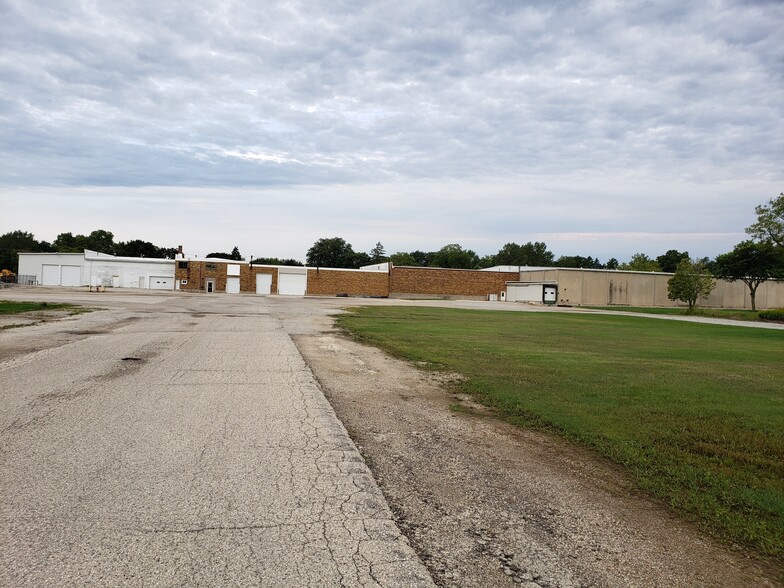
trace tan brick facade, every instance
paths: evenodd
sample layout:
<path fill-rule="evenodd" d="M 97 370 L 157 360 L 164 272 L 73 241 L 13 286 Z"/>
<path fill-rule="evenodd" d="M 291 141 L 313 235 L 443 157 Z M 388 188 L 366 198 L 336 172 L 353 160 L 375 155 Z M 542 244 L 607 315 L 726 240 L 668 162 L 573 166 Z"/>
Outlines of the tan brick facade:
<path fill-rule="evenodd" d="M 388 272 L 340 270 L 318 268 L 320 269 L 308 269 L 307 280 L 307 294 L 313 296 L 335 296 L 339 294 L 346 294 L 352 296 L 388 297 L 390 278 Z"/>
<path fill-rule="evenodd" d="M 448 297 L 486 299 L 489 294 L 494 294 L 500 299 L 501 293 L 506 291 L 506 282 L 519 280 L 518 272 L 491 272 L 472 270 L 429 268 L 399 267 L 392 267 L 390 291 L 393 297 L 415 296 Z"/>
<path fill-rule="evenodd" d="M 500 298 L 506 287 L 506 282 L 518 280 L 518 273 L 432 268 L 393 267 L 390 273 L 385 272 L 314 268 L 307 268 L 307 296 L 334 296 L 338 295 L 382 297 L 392 296 L 473 298 L 486 299 L 490 293 Z M 214 293 L 226 292 L 227 267 L 231 263 L 206 260 L 178 260 L 175 269 L 175 277 L 181 291 L 206 291 L 207 280 L 214 281 Z M 278 268 L 273 266 L 251 266 L 246 263 L 239 262 L 240 272 L 240 293 L 256 293 L 256 273 L 272 274 L 271 294 L 278 293 Z"/>
<path fill-rule="evenodd" d="M 206 282 L 211 279 L 214 283 L 214 292 L 226 292 L 227 266 L 231 264 L 224 262 L 216 262 L 208 260 L 177 260 L 175 268 L 175 279 L 181 291 L 206 291 Z M 278 271 L 276 267 L 264 266 L 253 266 L 240 262 L 240 292 L 247 293 L 256 293 L 256 274 L 264 273 L 272 275 L 271 293 L 276 293 L 278 286 Z"/>

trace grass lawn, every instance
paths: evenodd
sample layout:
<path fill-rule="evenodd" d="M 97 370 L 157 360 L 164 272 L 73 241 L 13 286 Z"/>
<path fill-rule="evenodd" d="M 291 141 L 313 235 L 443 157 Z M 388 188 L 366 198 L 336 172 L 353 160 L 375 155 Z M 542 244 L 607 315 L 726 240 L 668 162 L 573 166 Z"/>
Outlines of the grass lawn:
<path fill-rule="evenodd" d="M 60 310 L 73 310 L 75 314 L 84 311 L 83 307 L 64 303 L 30 302 L 10 301 L 0 300 L 0 315 L 16 314 L 37 311 Z"/>
<path fill-rule="evenodd" d="M 740 309 L 696 308 L 694 312 L 690 315 L 687 308 L 679 307 L 638 307 L 616 306 L 609 306 L 605 307 L 584 307 L 590 309 L 595 309 L 636 313 L 659 314 L 687 316 L 692 316 L 729 319 L 735 320 L 754 321 L 759 321 L 759 311 L 755 311 Z"/>
<path fill-rule="evenodd" d="M 409 360 L 465 375 L 467 380 L 458 385 L 514 423 L 549 430 L 587 445 L 627 469 L 639 486 L 702 523 L 712 533 L 778 559 L 784 556 L 784 331 L 661 320 L 635 316 L 558 313 L 521 313 L 425 308 L 373 307 L 354 309 L 338 318 L 339 324 L 360 339 Z"/>

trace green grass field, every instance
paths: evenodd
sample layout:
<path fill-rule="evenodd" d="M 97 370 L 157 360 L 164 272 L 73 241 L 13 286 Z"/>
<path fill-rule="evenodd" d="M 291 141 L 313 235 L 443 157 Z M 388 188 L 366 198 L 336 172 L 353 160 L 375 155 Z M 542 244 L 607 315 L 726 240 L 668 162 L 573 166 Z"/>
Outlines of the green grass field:
<path fill-rule="evenodd" d="M 759 321 L 759 311 L 755 311 L 740 309 L 703 308 L 697 307 L 691 315 L 689 315 L 687 308 L 677 307 L 638 307 L 616 306 L 609 306 L 605 307 L 584 307 L 590 309 L 594 309 L 636 313 L 659 314 L 686 316 L 693 316 L 749 321 Z"/>
<path fill-rule="evenodd" d="M 340 325 L 361 340 L 378 346 L 397 356 L 437 369 L 459 372 L 468 378 L 458 385 L 513 423 L 549 430 L 586 445 L 625 468 L 640 487 L 698 521 L 710 532 L 774 558 L 784 557 L 784 335 L 783 331 L 660 320 L 645 317 L 590 314 L 500 312 L 421 308 L 376 307 L 355 309 L 337 319 Z"/>
<path fill-rule="evenodd" d="M 59 303 L 35 302 L 5 301 L 0 301 L 0 315 L 15 314 L 37 311 L 44 311 L 69 309 L 78 312 L 83 308 L 70 304 Z"/>

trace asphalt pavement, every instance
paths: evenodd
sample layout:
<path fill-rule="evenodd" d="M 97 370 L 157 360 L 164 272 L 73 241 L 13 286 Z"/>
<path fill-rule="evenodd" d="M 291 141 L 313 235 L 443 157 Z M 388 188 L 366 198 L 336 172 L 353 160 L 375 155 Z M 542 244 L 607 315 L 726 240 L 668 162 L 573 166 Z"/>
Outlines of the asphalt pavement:
<path fill-rule="evenodd" d="M 0 414 L 0 586 L 432 586 L 430 576 L 393 521 L 392 515 L 368 468 L 279 320 L 269 313 L 269 303 L 259 297 L 144 296 L 92 298 L 108 310 L 39 326 L 0 331 L 0 347 L 28 338 L 48 342 L 0 363 L 2 383 Z"/>

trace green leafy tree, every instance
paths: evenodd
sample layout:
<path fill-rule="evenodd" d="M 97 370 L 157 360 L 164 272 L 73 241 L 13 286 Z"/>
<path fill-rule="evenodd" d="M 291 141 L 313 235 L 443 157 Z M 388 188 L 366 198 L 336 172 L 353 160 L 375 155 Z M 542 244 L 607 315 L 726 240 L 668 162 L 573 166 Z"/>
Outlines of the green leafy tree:
<path fill-rule="evenodd" d="M 220 252 L 214 252 L 207 254 L 206 258 L 214 258 L 231 260 L 238 261 L 244 261 L 244 257 L 242 257 L 239 250 L 235 245 L 231 252 L 232 253 Z"/>
<path fill-rule="evenodd" d="M 462 248 L 460 244 L 448 244 L 433 254 L 432 263 L 433 267 L 472 269 L 477 268 L 479 264 L 479 257 L 474 251 Z"/>
<path fill-rule="evenodd" d="M 682 301 L 688 304 L 688 313 L 692 314 L 698 300 L 709 296 L 716 284 L 714 279 L 701 263 L 687 258 L 682 260 L 677 264 L 674 274 L 668 281 L 668 298 L 675 301 Z"/>
<path fill-rule="evenodd" d="M 614 270 L 618 269 L 619 265 L 620 265 L 618 260 L 617 259 L 613 257 L 614 258 L 610 258 L 604 266 L 605 268 L 610 270 Z"/>
<path fill-rule="evenodd" d="M 630 261 L 619 266 L 619 269 L 630 271 L 658 272 L 662 271 L 657 261 L 650 258 L 645 253 L 637 253 L 632 256 Z"/>
<path fill-rule="evenodd" d="M 496 263 L 496 259 L 494 255 L 486 255 L 481 257 L 479 261 L 479 268 L 488 268 L 497 265 L 501 265 Z"/>
<path fill-rule="evenodd" d="M 269 265 L 296 266 L 302 266 L 305 265 L 301 262 L 292 258 L 284 259 L 272 257 L 260 257 L 252 260 L 252 264 Z"/>
<path fill-rule="evenodd" d="M 386 255 L 385 249 L 383 245 L 378 241 L 375 246 L 371 250 L 369 254 L 370 264 L 376 264 L 386 262 L 388 259 Z"/>
<path fill-rule="evenodd" d="M 522 245 L 512 242 L 504 245 L 495 256 L 495 265 L 543 266 L 552 266 L 554 262 L 554 254 L 548 250 L 545 242 L 529 242 Z"/>
<path fill-rule="evenodd" d="M 410 254 L 415 260 L 415 265 L 423 267 L 428 267 L 433 265 L 432 261 L 435 254 L 435 252 L 425 252 L 417 250 L 410 253 Z"/>
<path fill-rule="evenodd" d="M 657 257 L 656 260 L 662 272 L 673 273 L 677 270 L 678 265 L 681 261 L 690 259 L 689 253 L 685 251 L 681 252 L 672 248 L 664 254 Z"/>
<path fill-rule="evenodd" d="M 105 230 L 95 230 L 85 237 L 85 246 L 84 248 L 103 253 L 112 254 L 115 248 L 114 237 L 113 233 Z"/>
<path fill-rule="evenodd" d="M 173 248 L 159 248 L 157 256 L 164 259 L 176 259 L 178 252 L 178 248 Z"/>
<path fill-rule="evenodd" d="M 758 205 L 755 210 L 758 217 L 758 221 L 746 229 L 746 232 L 756 239 L 763 241 L 771 241 L 781 247 L 784 247 L 784 193 L 780 193 L 778 197 L 770 200 L 767 205 Z"/>
<path fill-rule="evenodd" d="M 412 254 L 407 252 L 398 252 L 391 255 L 390 259 L 393 265 L 398 266 L 416 266 L 418 265 L 416 260 Z"/>
<path fill-rule="evenodd" d="M 129 257 L 139 257 L 154 258 L 161 257 L 161 249 L 150 242 L 136 239 L 126 242 L 120 242 L 115 245 L 114 250 L 114 254 L 118 256 Z"/>
<path fill-rule="evenodd" d="M 112 232 L 104 230 L 94 230 L 88 235 L 79 234 L 75 235 L 69 232 L 59 234 L 52 244 L 58 252 L 81 252 L 86 249 L 108 254 L 113 254 L 115 250 L 114 236 Z"/>
<path fill-rule="evenodd" d="M 307 252 L 306 262 L 308 266 L 338 268 L 353 268 L 357 267 L 357 255 L 350 244 L 343 239 L 338 237 L 331 238 L 322 238 L 316 241 L 312 247 Z"/>
<path fill-rule="evenodd" d="M 52 244 L 57 252 L 81 252 L 84 248 L 84 237 L 82 236 L 81 242 L 70 232 L 58 234 Z"/>
<path fill-rule="evenodd" d="M 784 279 L 784 256 L 782 247 L 778 247 L 769 241 L 760 242 L 744 241 L 735 246 L 731 252 L 719 255 L 715 261 L 715 272 L 717 277 L 733 282 L 739 280 L 744 282 L 749 289 L 752 306 L 752 310 L 756 310 L 756 293 L 759 286 L 766 281 L 774 279 Z"/>
<path fill-rule="evenodd" d="M 557 267 L 589 269 L 601 269 L 604 267 L 601 263 L 598 258 L 592 258 L 591 256 L 585 257 L 577 255 L 579 256 L 560 256 L 554 265 Z"/>
<path fill-rule="evenodd" d="M 32 233 L 19 230 L 0 235 L 0 270 L 6 269 L 14 273 L 18 273 L 18 255 L 20 252 L 24 253 L 47 252 L 53 250 L 52 246 L 48 243 L 44 241 L 38 242 Z"/>

